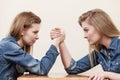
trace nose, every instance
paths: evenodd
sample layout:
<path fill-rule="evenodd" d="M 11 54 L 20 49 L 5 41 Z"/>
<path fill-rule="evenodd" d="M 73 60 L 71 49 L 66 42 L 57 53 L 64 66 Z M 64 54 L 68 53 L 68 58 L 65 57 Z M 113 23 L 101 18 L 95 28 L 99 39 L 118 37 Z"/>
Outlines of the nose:
<path fill-rule="evenodd" d="M 36 40 L 40 39 L 39 38 L 38 34 L 36 37 Z"/>
<path fill-rule="evenodd" d="M 84 38 L 87 38 L 87 34 L 85 32 L 84 34 Z"/>

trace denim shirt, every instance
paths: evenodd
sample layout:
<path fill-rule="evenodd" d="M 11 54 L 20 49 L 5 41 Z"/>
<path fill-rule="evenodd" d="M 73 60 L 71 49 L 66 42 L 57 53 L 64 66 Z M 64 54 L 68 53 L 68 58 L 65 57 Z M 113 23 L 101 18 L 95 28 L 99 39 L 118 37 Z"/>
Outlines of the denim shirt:
<path fill-rule="evenodd" d="M 59 53 L 58 54 L 57 48 L 53 45 L 52 44 L 46 53 L 46 55 L 40 60 L 35 59 L 28 53 L 27 53 L 19 46 L 14 37 L 10 36 L 7 37 L 2 40 L 1 39 L 0 46 L 0 80 L 16 80 L 16 78 L 21 74 L 17 71 L 16 66 L 17 65 L 19 65 L 26 70 L 31 73 L 39 75 L 47 75 L 49 71 L 53 65 Z"/>
<path fill-rule="evenodd" d="M 101 65 L 104 71 L 114 72 L 116 73 L 120 73 L 120 39 L 116 37 L 112 38 L 109 48 L 107 50 L 103 45 L 100 51 L 98 52 L 94 51 L 91 53 L 96 55 L 93 56 L 94 60 L 93 63 L 95 64 L 92 66 L 95 66 L 99 64 Z M 91 69 L 90 60 L 88 55 L 86 55 L 86 56 L 81 59 L 80 59 L 77 61 L 76 62 L 73 58 L 71 61 L 70 66 L 66 69 L 67 73 L 71 74 L 75 74 L 83 72 L 88 70 Z"/>

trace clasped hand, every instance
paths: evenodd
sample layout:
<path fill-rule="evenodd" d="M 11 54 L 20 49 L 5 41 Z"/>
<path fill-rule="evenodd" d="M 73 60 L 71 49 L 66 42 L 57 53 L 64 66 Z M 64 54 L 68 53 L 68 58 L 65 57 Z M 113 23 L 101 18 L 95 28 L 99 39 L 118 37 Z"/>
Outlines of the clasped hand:
<path fill-rule="evenodd" d="M 59 28 L 55 28 L 51 30 L 50 35 L 50 36 L 54 43 L 55 41 L 58 45 L 59 47 L 60 43 L 62 43 L 65 39 L 65 34 L 63 30 Z"/>

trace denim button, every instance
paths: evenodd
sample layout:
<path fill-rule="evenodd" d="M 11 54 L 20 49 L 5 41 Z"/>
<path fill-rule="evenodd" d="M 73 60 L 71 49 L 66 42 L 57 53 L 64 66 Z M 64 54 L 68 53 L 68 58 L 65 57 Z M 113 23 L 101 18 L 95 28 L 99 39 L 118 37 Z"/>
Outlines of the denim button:
<path fill-rule="evenodd" d="M 117 61 L 116 65 L 120 64 L 118 63 Z"/>
<path fill-rule="evenodd" d="M 108 68 L 108 71 L 110 71 L 110 68 Z"/>
<path fill-rule="evenodd" d="M 10 76 L 8 80 L 15 80 L 11 77 Z"/>

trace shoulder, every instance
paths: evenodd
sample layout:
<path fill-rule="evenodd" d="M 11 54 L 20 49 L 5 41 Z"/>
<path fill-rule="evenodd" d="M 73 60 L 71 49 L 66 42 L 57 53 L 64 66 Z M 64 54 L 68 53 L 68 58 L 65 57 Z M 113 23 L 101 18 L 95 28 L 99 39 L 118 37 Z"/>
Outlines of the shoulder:
<path fill-rule="evenodd" d="M 6 47 L 6 49 L 12 49 L 10 50 L 18 49 L 21 47 L 17 44 L 13 42 L 6 42 L 8 43 L 4 43 L 4 47 Z"/>
<path fill-rule="evenodd" d="M 117 37 L 115 40 L 114 46 L 115 44 L 116 46 L 116 48 L 117 46 L 119 50 L 120 46 L 120 37 Z"/>
<path fill-rule="evenodd" d="M 120 37 L 116 38 L 117 45 L 118 44 L 120 44 Z"/>
<path fill-rule="evenodd" d="M 9 50 L 10 49 L 16 49 L 20 48 L 20 47 L 17 42 L 15 38 L 11 36 L 9 36 L 7 37 L 2 39 L 0 43 L 0 46 L 4 46 L 4 48 Z"/>
<path fill-rule="evenodd" d="M 18 42 L 8 41 L 10 40 L 6 41 L 8 40 L 2 40 L 0 43 L 0 49 L 4 51 L 4 52 L 8 52 L 9 50 L 9 52 L 13 51 L 18 50 L 21 48 L 17 43 Z"/>
<path fill-rule="evenodd" d="M 116 42 L 116 44 L 120 43 L 120 37 L 115 37 L 111 39 L 113 40 L 110 42 L 115 44 Z"/>
<path fill-rule="evenodd" d="M 120 37 L 117 37 L 118 40 L 120 40 Z"/>

